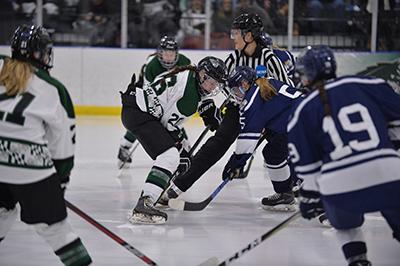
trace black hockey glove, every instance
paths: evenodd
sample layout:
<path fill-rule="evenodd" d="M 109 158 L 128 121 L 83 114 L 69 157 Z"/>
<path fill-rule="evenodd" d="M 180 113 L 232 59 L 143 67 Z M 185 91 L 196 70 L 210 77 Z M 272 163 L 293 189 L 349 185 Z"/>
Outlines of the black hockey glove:
<path fill-rule="evenodd" d="M 64 176 L 58 175 L 60 182 L 60 184 L 63 194 L 65 194 L 65 192 L 69 183 L 70 179 L 70 176 L 68 172 L 68 175 L 62 175 Z"/>
<path fill-rule="evenodd" d="M 246 164 L 246 162 L 249 157 L 247 154 L 239 155 L 238 155 L 234 153 L 230 158 L 229 160 L 225 166 L 223 171 L 222 178 L 223 180 L 230 179 L 237 179 L 242 178 L 244 177 L 243 172 L 244 174 L 244 167 Z"/>
<path fill-rule="evenodd" d="M 314 218 L 323 213 L 324 213 L 323 205 L 320 198 L 320 193 L 316 191 L 305 190 L 302 188 L 300 188 L 299 193 L 299 197 L 300 205 L 299 203 L 300 210 L 302 217 L 306 219 L 310 219 Z"/>
<path fill-rule="evenodd" d="M 214 101 L 211 99 L 205 99 L 200 105 L 198 109 L 199 114 L 203 120 L 205 126 L 209 126 L 211 131 L 213 131 L 217 130 L 222 120 L 221 113 L 219 109 L 215 105 Z"/>
<path fill-rule="evenodd" d="M 191 157 L 188 152 L 184 149 L 183 149 L 180 154 L 180 162 L 177 171 L 177 176 L 180 175 L 181 175 L 188 171 L 191 165 L 192 158 Z"/>

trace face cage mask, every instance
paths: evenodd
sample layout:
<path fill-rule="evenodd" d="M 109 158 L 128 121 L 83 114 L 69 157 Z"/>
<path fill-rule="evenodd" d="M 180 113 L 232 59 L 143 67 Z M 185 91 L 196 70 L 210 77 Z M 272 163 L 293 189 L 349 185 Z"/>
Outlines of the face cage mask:
<path fill-rule="evenodd" d="M 222 83 L 220 83 L 213 78 L 206 74 L 204 74 L 203 82 L 202 80 L 200 83 L 200 92 L 201 96 L 206 97 L 210 97 L 215 96 L 220 93 L 219 92 L 223 90 L 224 86 L 224 84 Z M 215 88 L 210 91 L 208 91 L 203 88 L 204 84 L 206 81 L 210 83 L 216 82 L 214 83 L 216 84 L 209 84 Z"/>
<path fill-rule="evenodd" d="M 246 91 L 243 87 L 239 86 L 240 87 L 232 87 L 230 91 L 229 97 L 230 97 L 231 102 L 240 106 L 242 105 L 245 95 Z"/>
<path fill-rule="evenodd" d="M 169 70 L 173 68 L 177 64 L 178 60 L 178 52 L 177 50 L 159 49 L 158 52 L 157 56 L 160 63 L 163 67 Z M 175 52 L 175 58 L 172 62 L 168 62 L 163 59 L 163 52 L 165 52 L 166 51 L 171 51 Z"/>

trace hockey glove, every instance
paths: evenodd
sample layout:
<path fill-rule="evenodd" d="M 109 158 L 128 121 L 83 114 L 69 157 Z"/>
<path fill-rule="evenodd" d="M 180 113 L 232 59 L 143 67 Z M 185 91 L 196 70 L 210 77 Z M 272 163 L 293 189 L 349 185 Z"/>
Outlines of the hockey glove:
<path fill-rule="evenodd" d="M 302 188 L 300 188 L 299 193 L 299 197 L 300 205 L 299 203 L 300 210 L 302 217 L 306 219 L 310 219 L 314 218 L 323 213 L 324 213 L 323 205 L 320 198 L 320 193 L 316 191 L 306 190 Z"/>
<path fill-rule="evenodd" d="M 62 175 L 64 176 L 58 175 L 60 182 L 60 186 L 62 190 L 63 194 L 64 195 L 70 180 L 70 176 L 69 174 L 67 175 Z"/>
<path fill-rule="evenodd" d="M 214 101 L 211 99 L 205 99 L 200 105 L 198 109 L 199 114 L 201 118 L 202 118 L 205 125 L 205 126 L 209 126 L 211 131 L 213 131 L 217 130 L 222 120 L 221 113 L 219 109 L 215 105 Z"/>
<path fill-rule="evenodd" d="M 234 153 L 230 158 L 226 165 L 225 166 L 223 171 L 222 178 L 223 180 L 230 179 L 234 179 L 243 178 L 244 167 L 249 156 L 246 154 L 238 155 Z"/>
<path fill-rule="evenodd" d="M 192 159 L 189 153 L 184 149 L 183 149 L 180 154 L 180 162 L 177 171 L 177 175 L 181 175 L 188 171 L 191 165 L 191 161 Z"/>

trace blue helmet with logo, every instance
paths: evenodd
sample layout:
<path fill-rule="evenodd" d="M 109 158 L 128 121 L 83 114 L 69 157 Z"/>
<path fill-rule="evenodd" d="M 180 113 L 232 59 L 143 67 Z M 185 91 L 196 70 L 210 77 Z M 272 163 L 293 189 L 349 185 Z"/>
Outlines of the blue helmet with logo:
<path fill-rule="evenodd" d="M 306 79 L 311 85 L 317 81 L 330 79 L 336 77 L 336 70 L 337 66 L 335 58 L 332 50 L 328 46 L 324 45 L 318 45 L 314 46 L 308 46 L 302 51 L 298 57 L 296 64 L 296 71 L 302 80 Z"/>
<path fill-rule="evenodd" d="M 242 81 L 244 81 L 248 82 L 250 86 L 253 84 L 256 78 L 256 72 L 254 69 L 247 66 L 237 66 L 235 70 L 229 77 L 228 81 L 228 85 L 230 88 L 237 87 L 241 86 Z"/>
<path fill-rule="evenodd" d="M 247 66 L 240 66 L 236 67 L 234 72 L 229 76 L 228 81 L 228 85 L 230 89 L 230 96 L 234 103 L 241 104 L 244 98 L 246 89 L 242 88 L 242 82 L 245 81 L 249 84 L 250 88 L 256 79 L 256 71 L 253 69 Z"/>

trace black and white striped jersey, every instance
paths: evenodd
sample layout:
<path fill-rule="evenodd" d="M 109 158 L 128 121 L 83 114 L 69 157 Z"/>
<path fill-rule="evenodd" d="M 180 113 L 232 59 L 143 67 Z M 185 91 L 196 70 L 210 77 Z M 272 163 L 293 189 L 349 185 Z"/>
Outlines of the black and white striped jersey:
<path fill-rule="evenodd" d="M 280 60 L 274 53 L 271 49 L 258 45 L 253 55 L 251 56 L 246 55 L 244 52 L 237 50 L 229 54 L 229 55 L 225 61 L 229 74 L 238 66 L 248 66 L 254 69 L 257 69 L 257 66 L 265 66 L 267 71 L 266 77 L 271 77 L 293 86 L 293 82 L 288 76 L 287 72 L 285 68 Z"/>

